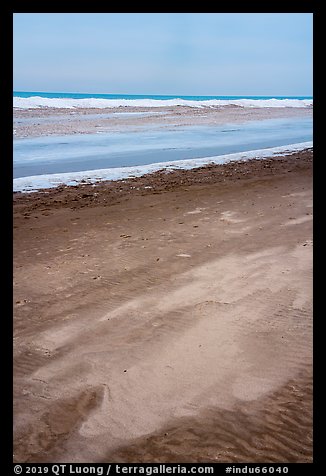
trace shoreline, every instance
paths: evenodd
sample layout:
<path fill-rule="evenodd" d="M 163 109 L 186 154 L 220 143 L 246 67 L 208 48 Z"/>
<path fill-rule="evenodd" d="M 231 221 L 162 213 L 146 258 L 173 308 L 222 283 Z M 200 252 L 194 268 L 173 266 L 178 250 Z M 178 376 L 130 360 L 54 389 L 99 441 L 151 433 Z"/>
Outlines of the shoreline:
<path fill-rule="evenodd" d="M 267 156 L 263 159 L 254 157 L 250 159 L 217 164 L 210 163 L 192 168 L 183 168 L 159 169 L 142 175 L 113 180 L 98 181 L 94 183 L 83 180 L 73 185 L 59 184 L 52 188 L 47 188 L 30 191 L 13 191 L 13 202 L 36 202 L 40 200 L 49 200 L 53 197 L 67 195 L 67 205 L 71 200 L 76 201 L 76 197 L 80 197 L 80 193 L 84 192 L 98 205 L 98 195 L 106 192 L 114 194 L 121 198 L 125 195 L 158 193 L 184 186 L 232 182 L 250 177 L 282 173 L 286 170 L 290 171 L 303 167 L 312 166 L 313 156 L 313 147 L 282 155 Z"/>
<path fill-rule="evenodd" d="M 173 161 L 159 162 L 146 165 L 118 167 L 113 168 L 89 170 L 77 172 L 66 172 L 14 178 L 13 183 L 13 193 L 21 192 L 24 193 L 41 191 L 62 186 L 77 186 L 81 183 L 87 183 L 93 186 L 102 182 L 113 181 L 128 180 L 129 178 L 140 177 L 157 172 L 169 173 L 174 170 L 189 170 L 212 165 L 233 164 L 235 167 L 237 163 L 252 160 L 264 160 L 270 158 L 289 155 L 313 150 L 313 141 L 303 143 L 286 145 L 282 146 L 263 149 L 252 150 L 217 156 L 213 156 L 195 159 L 177 160 Z"/>

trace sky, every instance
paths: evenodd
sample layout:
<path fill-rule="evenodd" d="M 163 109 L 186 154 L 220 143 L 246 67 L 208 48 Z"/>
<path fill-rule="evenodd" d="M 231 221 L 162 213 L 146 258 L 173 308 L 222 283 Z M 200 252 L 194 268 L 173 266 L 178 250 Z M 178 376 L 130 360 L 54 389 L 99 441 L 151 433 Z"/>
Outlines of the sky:
<path fill-rule="evenodd" d="M 106 93 L 118 94 L 218 95 L 312 96 L 313 14 L 309 13 L 15 13 L 13 20 L 13 74 L 15 91 Z"/>

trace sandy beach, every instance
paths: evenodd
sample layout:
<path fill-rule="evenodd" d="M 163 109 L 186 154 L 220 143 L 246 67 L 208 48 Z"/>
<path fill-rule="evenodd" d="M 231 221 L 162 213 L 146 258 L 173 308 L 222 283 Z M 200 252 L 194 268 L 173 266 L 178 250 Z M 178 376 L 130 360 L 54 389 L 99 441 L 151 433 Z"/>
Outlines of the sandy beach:
<path fill-rule="evenodd" d="M 205 167 L 192 170 L 161 172 L 120 182 L 106 182 L 93 186 L 86 184 L 26 194 L 14 193 L 14 462 L 312 462 L 312 150 L 307 150 L 284 157 Z M 253 110 L 234 108 L 234 115 L 251 114 Z M 261 114 L 277 114 L 263 109 Z M 21 128 L 17 135 L 29 133 Z"/>

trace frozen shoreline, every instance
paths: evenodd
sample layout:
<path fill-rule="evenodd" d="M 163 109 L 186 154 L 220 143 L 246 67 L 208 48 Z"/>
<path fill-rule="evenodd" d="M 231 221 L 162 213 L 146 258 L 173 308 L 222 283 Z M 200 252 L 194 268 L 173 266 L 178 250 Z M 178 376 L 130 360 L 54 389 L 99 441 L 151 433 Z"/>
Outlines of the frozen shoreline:
<path fill-rule="evenodd" d="M 154 107 L 132 107 L 64 109 L 48 107 L 32 109 L 14 109 L 14 141 L 37 137 L 85 135 L 107 133 L 123 137 L 130 132 L 143 130 L 176 131 L 177 136 L 179 131 L 190 126 L 226 126 L 230 124 L 248 124 L 254 121 L 264 121 L 273 119 L 312 118 L 313 107 L 241 107 L 228 105 L 224 107 L 192 107 L 186 106 Z M 119 180 L 134 176 L 139 176 L 164 169 L 190 169 L 214 163 L 218 164 L 238 160 L 248 160 L 254 157 L 261 158 L 312 147 L 312 142 L 304 142 L 310 139 L 293 137 L 289 145 L 269 144 L 265 145 L 248 145 L 248 149 L 242 152 L 228 151 L 219 154 L 207 152 L 202 154 L 200 158 L 177 159 L 172 156 L 168 162 L 162 162 L 162 157 L 156 156 L 148 165 L 135 165 L 119 166 L 100 164 L 91 168 L 89 164 L 85 164 L 84 171 L 72 171 L 42 170 L 43 175 L 35 175 L 35 170 L 23 177 L 15 178 L 13 182 L 13 191 L 27 192 L 47 188 L 53 188 L 59 185 L 76 185 L 83 181 L 91 183 L 108 180 Z M 180 144 L 168 144 L 169 147 L 180 148 L 184 142 L 180 136 Z M 93 153 L 101 157 L 98 150 L 94 148 Z M 207 143 L 207 136 L 202 144 Z M 112 143 L 108 150 L 112 151 Z"/>
<path fill-rule="evenodd" d="M 182 169 L 187 170 L 200 167 L 211 164 L 221 164 L 238 161 L 246 161 L 252 159 L 260 159 L 269 158 L 276 155 L 286 155 L 292 152 L 313 148 L 313 141 L 300 143 L 270 148 L 261 149 L 224 155 L 197 159 L 181 160 L 166 162 L 161 162 L 140 166 L 112 168 L 74 172 L 39 175 L 17 178 L 13 180 L 13 192 L 29 192 L 56 187 L 62 185 L 79 185 L 81 182 L 94 184 L 100 182 L 111 180 L 115 181 L 134 177 L 138 177 L 161 170 Z"/>

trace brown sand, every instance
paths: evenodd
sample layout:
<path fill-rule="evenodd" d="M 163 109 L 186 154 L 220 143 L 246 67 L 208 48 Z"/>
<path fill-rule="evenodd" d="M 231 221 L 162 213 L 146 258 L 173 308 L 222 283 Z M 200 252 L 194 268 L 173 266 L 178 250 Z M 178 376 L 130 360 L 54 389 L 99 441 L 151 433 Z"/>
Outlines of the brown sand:
<path fill-rule="evenodd" d="M 283 158 L 156 174 L 122 182 L 66 187 L 35 194 L 14 194 L 14 461 L 22 462 L 312 462 L 312 151 L 307 151 Z"/>

